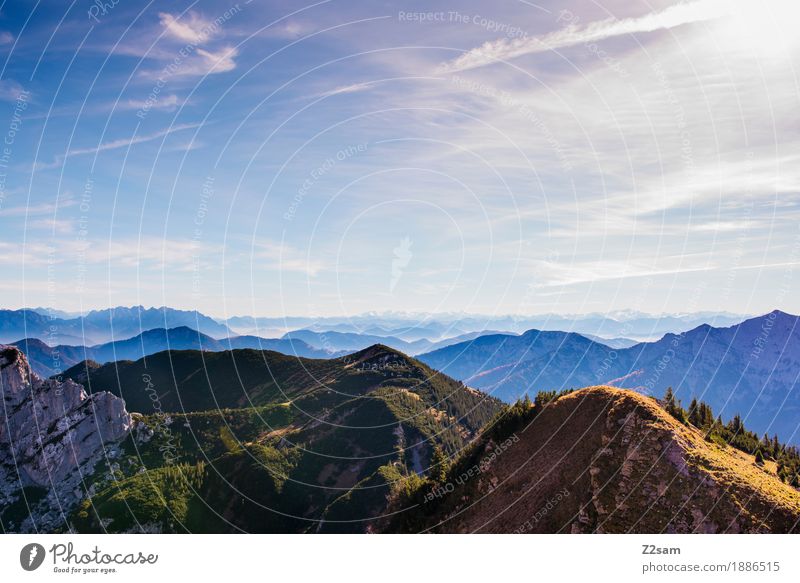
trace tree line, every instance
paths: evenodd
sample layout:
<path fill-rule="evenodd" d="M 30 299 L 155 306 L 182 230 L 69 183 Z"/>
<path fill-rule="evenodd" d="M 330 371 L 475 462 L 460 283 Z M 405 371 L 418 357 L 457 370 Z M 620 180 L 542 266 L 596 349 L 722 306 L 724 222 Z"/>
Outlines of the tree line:
<path fill-rule="evenodd" d="M 746 428 L 740 415 L 736 414 L 728 423 L 723 423 L 720 416 L 714 416 L 712 408 L 706 403 L 693 398 L 687 410 L 683 408 L 680 400 L 676 398 L 673 389 L 668 386 L 661 403 L 665 410 L 683 424 L 691 425 L 703 432 L 707 441 L 728 445 L 754 456 L 757 465 L 763 465 L 766 460 L 773 460 L 777 465 L 777 474 L 782 481 L 796 488 L 800 487 L 800 450 L 795 446 L 781 443 L 777 435 L 770 438 L 766 433 L 761 437 Z"/>

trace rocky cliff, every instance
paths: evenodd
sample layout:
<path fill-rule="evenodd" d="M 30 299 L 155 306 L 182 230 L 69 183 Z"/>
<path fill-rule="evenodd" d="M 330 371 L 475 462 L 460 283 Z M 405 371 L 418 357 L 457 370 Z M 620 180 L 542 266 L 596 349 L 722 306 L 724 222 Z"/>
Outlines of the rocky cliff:
<path fill-rule="evenodd" d="M 94 473 L 100 461 L 110 462 L 116 455 L 116 444 L 128 434 L 131 426 L 131 418 L 122 399 L 105 392 L 88 395 L 82 386 L 70 380 L 62 382 L 42 379 L 32 372 L 24 354 L 15 347 L 0 345 L 0 389 L 2 393 L 2 423 L 0 427 L 0 517 L 4 531 L 50 531 L 66 528 L 64 518 L 73 506 L 85 496 L 85 479 Z"/>

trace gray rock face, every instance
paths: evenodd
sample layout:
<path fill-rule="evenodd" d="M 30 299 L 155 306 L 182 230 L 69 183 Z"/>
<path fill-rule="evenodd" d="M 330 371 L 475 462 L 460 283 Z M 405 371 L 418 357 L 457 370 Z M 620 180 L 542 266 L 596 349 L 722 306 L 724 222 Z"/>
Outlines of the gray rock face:
<path fill-rule="evenodd" d="M 21 504 L 25 512 L 17 512 L 12 518 L 3 513 L 3 530 L 50 530 L 64 525 L 65 515 L 84 495 L 81 485 L 93 472 L 98 461 L 116 456 L 116 444 L 129 433 L 132 421 L 123 400 L 109 393 L 87 394 L 83 386 L 71 381 L 44 380 L 32 373 L 26 357 L 15 347 L 0 345 L 0 389 L 2 393 L 2 422 L 0 426 L 0 509 Z M 32 507 L 26 492 L 40 493 Z"/>

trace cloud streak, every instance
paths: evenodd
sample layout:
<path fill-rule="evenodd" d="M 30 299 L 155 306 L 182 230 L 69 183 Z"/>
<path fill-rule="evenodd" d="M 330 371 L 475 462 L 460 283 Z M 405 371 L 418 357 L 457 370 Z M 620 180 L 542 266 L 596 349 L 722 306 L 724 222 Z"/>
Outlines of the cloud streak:
<path fill-rule="evenodd" d="M 192 124 L 181 124 L 172 126 L 166 129 L 152 134 L 142 135 L 105 142 L 95 147 L 75 149 L 70 150 L 63 156 L 57 156 L 55 160 L 51 163 L 38 163 L 35 170 L 51 169 L 61 167 L 68 158 L 75 156 L 90 154 L 96 154 L 101 152 L 123 148 L 142 143 L 151 141 L 184 130 L 198 128 L 200 124 L 194 123 Z"/>
<path fill-rule="evenodd" d="M 338 86 L 330 90 L 325 91 L 312 95 L 313 98 L 323 97 L 327 98 L 336 95 L 357 93 L 369 90 L 372 86 L 372 83 L 367 82 L 363 83 L 357 83 Z"/>
<path fill-rule="evenodd" d="M 254 254 L 253 259 L 260 262 L 263 261 L 263 266 L 272 269 L 276 269 L 285 272 L 293 272 L 305 274 L 309 277 L 314 277 L 325 268 L 323 261 L 312 259 L 306 254 L 299 250 L 284 243 L 279 243 L 268 241 L 259 245 L 260 250 Z"/>
<path fill-rule="evenodd" d="M 660 11 L 641 16 L 619 20 L 612 18 L 591 23 L 584 26 L 573 23 L 557 31 L 538 37 L 519 37 L 511 39 L 505 38 L 485 43 L 440 66 L 440 72 L 447 73 L 469 70 L 531 54 L 540 53 L 628 34 L 652 32 L 658 30 L 668 29 L 687 24 L 718 18 L 726 13 L 723 3 L 718 0 L 699 0 L 695 2 L 677 4 Z"/>

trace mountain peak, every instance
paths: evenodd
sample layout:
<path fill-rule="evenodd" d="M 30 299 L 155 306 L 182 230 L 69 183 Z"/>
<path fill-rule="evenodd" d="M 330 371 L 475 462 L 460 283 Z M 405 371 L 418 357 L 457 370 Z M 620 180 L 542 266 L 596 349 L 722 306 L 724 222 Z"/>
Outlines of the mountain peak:
<path fill-rule="evenodd" d="M 364 349 L 343 357 L 342 358 L 351 365 L 355 365 L 367 363 L 378 363 L 379 361 L 383 363 L 403 361 L 408 362 L 412 361 L 412 358 L 397 350 L 382 344 L 375 344 Z"/>
<path fill-rule="evenodd" d="M 776 309 L 772 311 L 766 316 L 770 316 L 783 319 L 796 319 L 799 317 L 778 309 Z"/>

